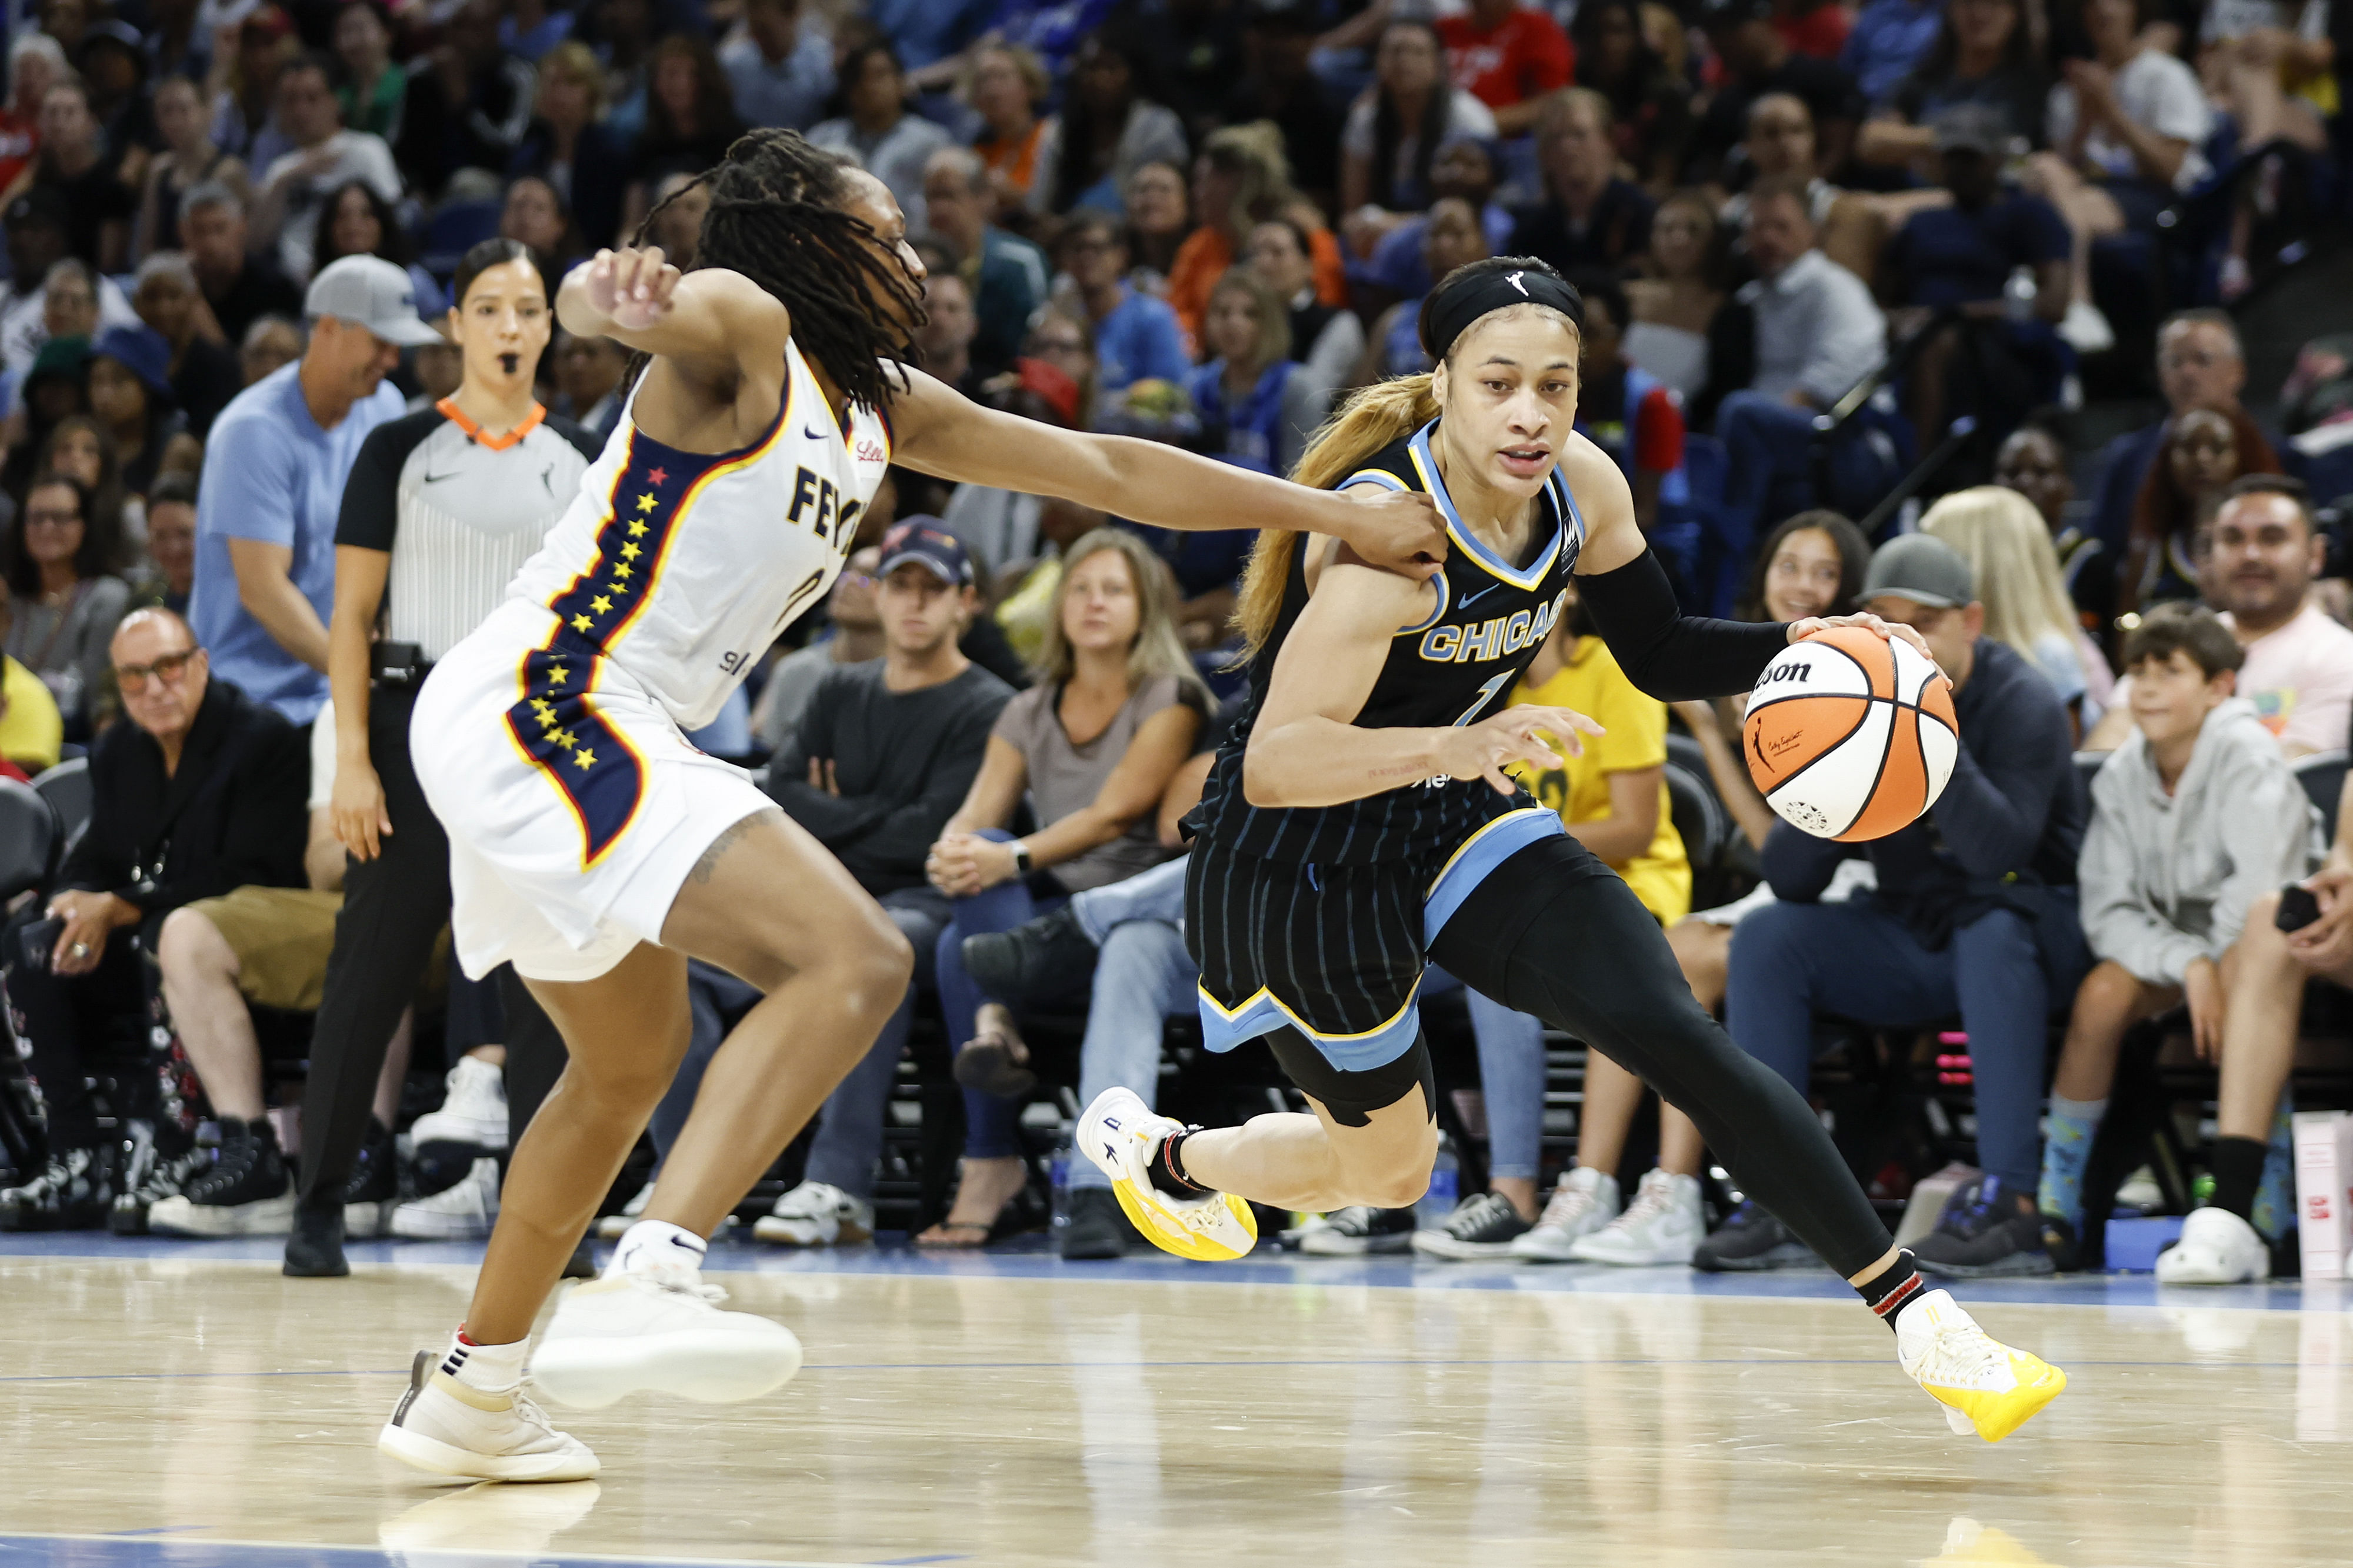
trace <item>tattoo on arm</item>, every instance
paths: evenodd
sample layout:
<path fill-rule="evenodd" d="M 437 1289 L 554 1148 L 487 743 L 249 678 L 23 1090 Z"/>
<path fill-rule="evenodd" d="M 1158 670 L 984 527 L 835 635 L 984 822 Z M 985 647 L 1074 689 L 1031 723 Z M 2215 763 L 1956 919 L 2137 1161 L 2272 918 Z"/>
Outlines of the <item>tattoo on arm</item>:
<path fill-rule="evenodd" d="M 738 839 L 765 820 L 783 817 L 781 810 L 772 808 L 753 813 L 740 819 L 721 833 L 708 847 L 691 869 L 688 879 L 697 884 L 706 885 L 710 882 L 721 859 Z"/>

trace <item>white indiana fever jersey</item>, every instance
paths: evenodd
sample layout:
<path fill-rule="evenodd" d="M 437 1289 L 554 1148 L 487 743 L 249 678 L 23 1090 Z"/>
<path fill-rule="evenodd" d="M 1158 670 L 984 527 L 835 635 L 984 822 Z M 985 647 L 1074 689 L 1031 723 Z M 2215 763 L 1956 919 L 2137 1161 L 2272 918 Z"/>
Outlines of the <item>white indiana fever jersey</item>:
<path fill-rule="evenodd" d="M 515 578 L 508 595 L 543 607 L 558 617 L 552 640 L 534 658 L 609 659 L 655 700 L 683 730 L 707 725 L 764 651 L 795 617 L 822 600 L 850 548 L 858 520 L 884 477 L 892 444 L 888 422 L 875 411 L 853 405 L 847 430 L 841 429 L 797 346 L 786 345 L 786 389 L 774 426 L 751 446 L 725 454 L 690 454 L 656 441 L 634 425 L 635 392 L 572 505 Z"/>

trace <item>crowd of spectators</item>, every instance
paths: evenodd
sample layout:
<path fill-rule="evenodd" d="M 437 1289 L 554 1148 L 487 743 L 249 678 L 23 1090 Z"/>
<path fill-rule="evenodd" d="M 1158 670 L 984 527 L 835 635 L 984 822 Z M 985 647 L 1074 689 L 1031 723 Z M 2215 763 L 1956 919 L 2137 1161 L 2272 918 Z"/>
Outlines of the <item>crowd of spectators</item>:
<path fill-rule="evenodd" d="M 1610 741 L 1526 782 L 1632 884 L 1738 1042 L 1804 1088 L 1820 1016 L 1968 1036 L 1978 1176 L 1921 1248 L 1924 1268 L 2030 1272 L 2079 1257 L 2080 1180 L 2127 1029 L 2176 1016 L 2222 1068 L 2214 1202 L 2175 1268 L 2240 1273 L 2282 1232 L 2276 1117 L 2305 978 L 2353 976 L 2353 847 L 2306 819 L 2293 765 L 2347 745 L 2353 650 L 2323 516 L 2347 356 L 2306 364 L 2288 434 L 2251 408 L 2234 303 L 2290 276 L 2331 229 L 2348 5 L 2026 0 L 587 0 L 48 1 L 10 37 L 0 124 L 0 567 L 6 578 L 0 773 L 22 779 L 85 756 L 97 804 L 55 875 L 21 893 L 4 947 L 11 1020 L 35 1092 L 0 1226 L 148 1222 L 205 1235 L 276 1225 L 301 1130 L 269 1107 L 325 977 L 306 955 L 342 897 L 322 710 L 346 483 L 371 431 L 459 387 L 451 285 L 480 241 L 514 241 L 547 286 L 585 256 L 640 236 L 690 265 L 707 195 L 694 180 L 748 127 L 788 127 L 871 170 L 897 197 L 929 274 L 916 346 L 930 374 L 1021 416 L 1162 440 L 1279 475 L 1353 390 L 1428 367 L 1418 318 L 1435 279 L 1490 255 L 1535 256 L 1574 279 L 1586 301 L 1577 428 L 1614 458 L 1687 605 L 1759 620 L 1864 608 L 1917 627 L 1955 684 L 1961 759 L 1929 821 L 1855 854 L 1778 826 L 1738 758 L 1736 703 L 1662 705 L 1638 693 L 1572 613 L 1526 678 L 1527 697 L 1604 714 Z M 1050 1086 L 1156 1089 L 1163 1024 L 1192 1005 L 1180 923 L 1184 816 L 1234 714 L 1228 620 L 1251 531 L 1172 536 L 1072 506 L 892 471 L 823 611 L 787 635 L 697 744 L 744 763 L 887 908 L 923 960 L 901 1013 L 833 1100 L 759 1237 L 816 1246 L 871 1236 L 882 1124 L 909 1045 L 941 1028 L 965 1125 L 961 1184 L 921 1245 L 983 1247 L 1043 1214 L 1026 1110 Z M 1768 1268 L 1803 1254 L 1770 1215 L 1740 1204 L 1707 1234 L 1705 1150 L 1671 1107 L 1630 1204 L 1618 1184 L 1642 1086 L 1594 1056 L 1571 1164 L 1544 1188 L 1546 1044 L 1531 1020 L 1472 998 L 1477 1068 L 1452 1112 L 1487 1181 L 1440 1225 L 1377 1210 L 1325 1216 L 1297 1237 L 1306 1250 Z M 543 405 L 601 442 L 627 398 L 627 355 L 557 331 L 536 369 Z M 725 1023 L 756 998 L 727 975 L 697 971 L 695 1046 L 652 1139 L 663 1150 Z M 1061 1245 L 1071 1258 L 1116 1255 L 1125 1221 L 1079 1161 Z M 2085 397 L 2151 391 L 2164 412 L 2092 454 L 2073 437 Z M 1686 854 L 1671 774 L 1712 795 L 1738 847 L 1703 868 Z M 445 1049 L 452 1107 L 488 1104 L 496 1047 Z M 182 1190 L 208 1162 L 240 1163 L 237 1214 L 195 1214 Z M 2270 923 L 2282 883 L 2316 873 L 2320 920 L 2293 934 Z M 405 1016 L 372 1109 L 381 1131 L 398 1119 L 413 1023 Z M 1076 1074 L 1029 1036 L 1083 1012 Z M 401 1180 L 489 1182 L 496 1169 L 417 1158 Z M 2222 807 L 2254 794 L 2284 803 L 2263 837 Z M 414 1018 L 473 1005 L 428 983 Z M 2114 755 L 2086 795 L 2073 752 Z"/>

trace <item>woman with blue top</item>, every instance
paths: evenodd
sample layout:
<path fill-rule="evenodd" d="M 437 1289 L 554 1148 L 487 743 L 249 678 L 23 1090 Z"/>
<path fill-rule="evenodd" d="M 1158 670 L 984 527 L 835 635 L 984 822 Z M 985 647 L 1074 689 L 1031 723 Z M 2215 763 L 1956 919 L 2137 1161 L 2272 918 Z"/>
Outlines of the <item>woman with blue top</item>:
<path fill-rule="evenodd" d="M 1253 272 L 1234 268 L 1211 289 L 1205 327 L 1206 347 L 1215 357 L 1194 372 L 1187 386 L 1202 425 L 1201 450 L 1224 461 L 1277 475 L 1288 473 L 1327 412 L 1331 392 L 1290 358 L 1290 319 L 1282 302 Z"/>

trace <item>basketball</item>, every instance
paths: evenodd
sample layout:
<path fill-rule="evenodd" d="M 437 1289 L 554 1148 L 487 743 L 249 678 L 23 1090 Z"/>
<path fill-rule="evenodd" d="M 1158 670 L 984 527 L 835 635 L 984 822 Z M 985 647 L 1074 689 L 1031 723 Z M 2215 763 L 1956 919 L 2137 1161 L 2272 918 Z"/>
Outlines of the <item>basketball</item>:
<path fill-rule="evenodd" d="M 1937 798 L 1948 779 L 1957 751 L 1957 721 L 1948 689 L 1934 663 L 1904 640 L 1883 637 L 1864 627 L 1841 626 L 1788 647 L 1771 660 L 1748 698 L 1742 740 L 1753 780 L 1778 816 L 1810 835 L 1844 842 L 1873 841 L 1915 822 Z"/>

